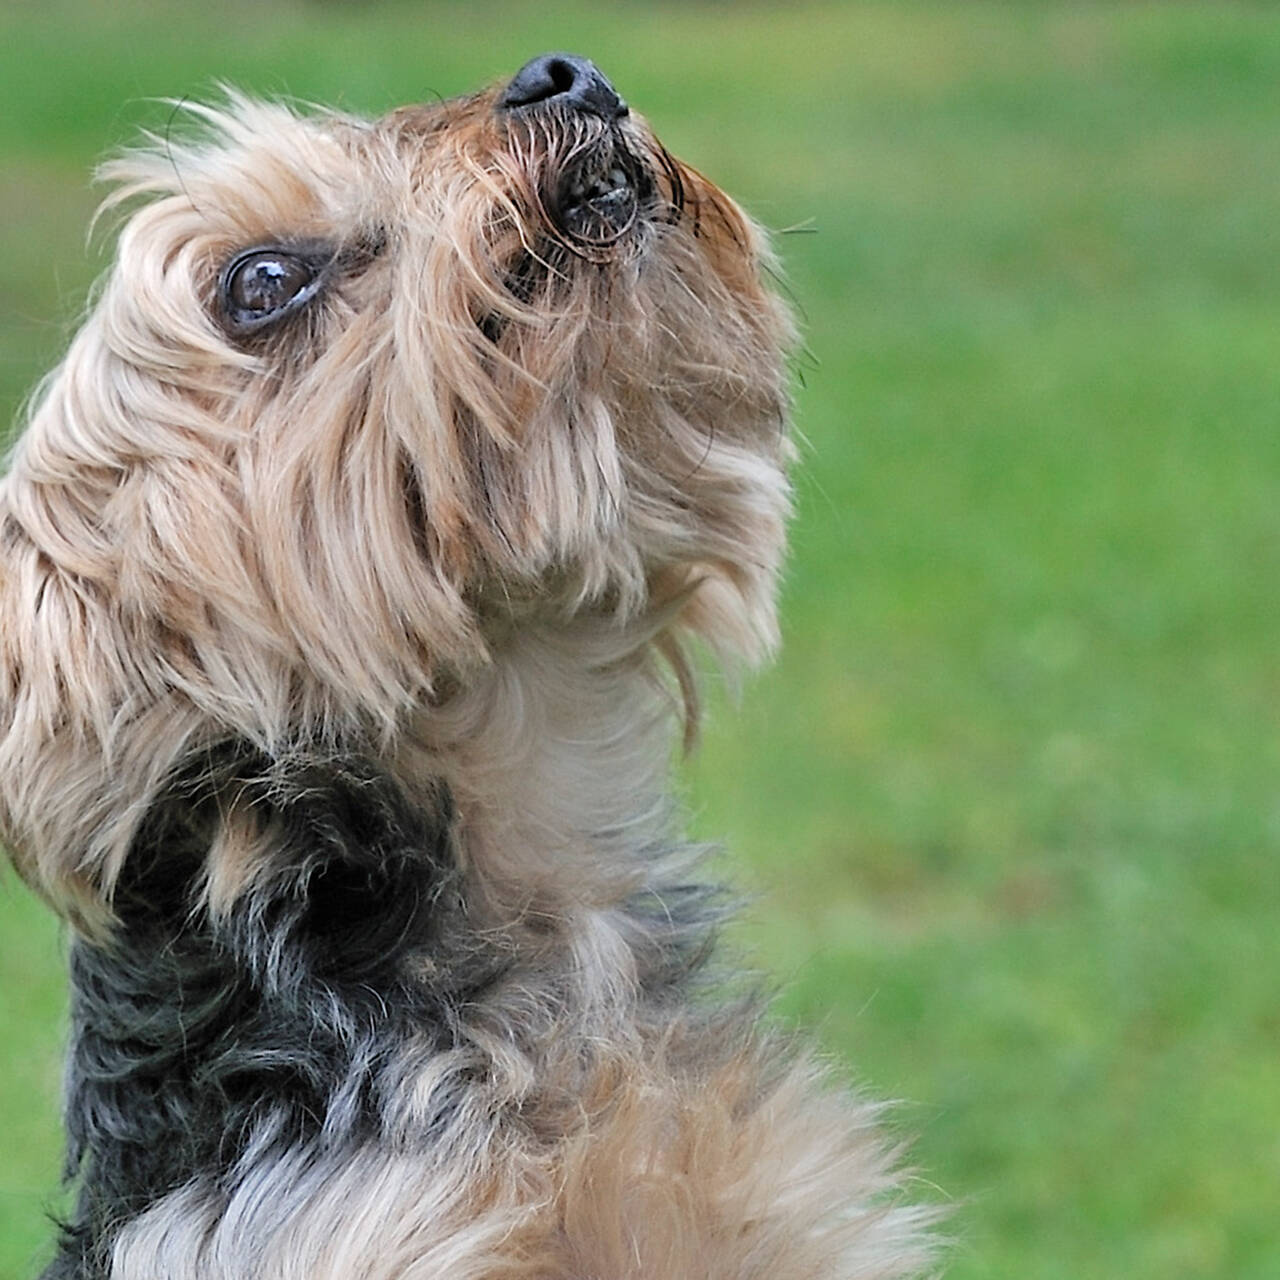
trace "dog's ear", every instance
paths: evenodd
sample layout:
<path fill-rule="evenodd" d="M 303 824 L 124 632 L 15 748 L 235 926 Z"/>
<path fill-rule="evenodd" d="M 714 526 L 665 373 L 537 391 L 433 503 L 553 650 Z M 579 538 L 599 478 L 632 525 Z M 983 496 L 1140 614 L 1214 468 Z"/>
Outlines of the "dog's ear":
<path fill-rule="evenodd" d="M 46 385 L 0 486 L 0 835 L 21 874 L 62 913 L 88 932 L 99 932 L 110 919 L 110 892 L 148 798 L 199 731 L 199 719 L 179 704 L 154 665 L 142 670 L 115 594 L 121 556 L 103 517 L 118 472 L 101 457 L 92 465 L 95 417 L 76 396 L 76 370 L 87 371 L 71 357 Z"/>
<path fill-rule="evenodd" d="M 129 698 L 112 677 L 119 658 L 113 651 L 110 620 L 87 599 L 83 585 L 41 563 L 41 554 L 28 544 L 0 570 L 0 836 L 20 873 L 53 907 L 87 933 L 99 934 L 110 924 L 110 894 L 148 800 L 196 727 L 178 708 Z"/>

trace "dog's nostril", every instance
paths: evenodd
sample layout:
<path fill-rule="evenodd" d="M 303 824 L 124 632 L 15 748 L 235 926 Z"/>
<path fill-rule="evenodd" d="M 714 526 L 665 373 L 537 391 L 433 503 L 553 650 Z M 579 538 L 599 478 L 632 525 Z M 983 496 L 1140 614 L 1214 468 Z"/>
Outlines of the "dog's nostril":
<path fill-rule="evenodd" d="M 582 77 L 581 73 L 572 60 L 554 57 L 545 64 L 545 69 L 553 91 L 551 96 L 570 92 Z"/>
<path fill-rule="evenodd" d="M 500 109 L 509 110 L 546 103 L 597 114 L 610 122 L 629 115 L 629 109 L 608 80 L 590 60 L 565 53 L 551 53 L 534 58 L 520 70 L 508 85 L 499 102 Z"/>

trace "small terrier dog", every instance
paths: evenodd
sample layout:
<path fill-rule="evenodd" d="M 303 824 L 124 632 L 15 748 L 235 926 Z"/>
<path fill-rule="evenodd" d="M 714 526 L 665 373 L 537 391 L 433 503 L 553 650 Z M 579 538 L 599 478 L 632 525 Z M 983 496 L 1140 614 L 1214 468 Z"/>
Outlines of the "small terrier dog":
<path fill-rule="evenodd" d="M 74 926 L 67 1166 L 79 1196 L 45 1280 L 844 1280 L 916 1276 L 929 1266 L 927 1211 L 907 1206 L 873 1106 L 842 1094 L 707 962 L 721 900 L 696 878 L 697 850 L 678 839 L 665 779 L 674 724 L 697 720 L 690 640 L 728 659 L 758 659 L 775 643 L 774 599 L 788 505 L 788 315 L 762 281 L 771 264 L 761 233 L 728 197 L 666 151 L 590 61 L 559 53 L 534 59 L 503 87 L 368 122 L 229 96 L 185 144 L 156 144 L 105 166 L 129 207 L 114 265 L 64 361 L 43 386 L 0 489 L 0 829 L 22 875 Z"/>

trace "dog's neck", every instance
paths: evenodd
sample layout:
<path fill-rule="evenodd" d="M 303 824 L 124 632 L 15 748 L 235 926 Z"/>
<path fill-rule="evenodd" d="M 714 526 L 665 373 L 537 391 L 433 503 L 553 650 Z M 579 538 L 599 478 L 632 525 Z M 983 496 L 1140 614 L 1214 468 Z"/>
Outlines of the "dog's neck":
<path fill-rule="evenodd" d="M 398 753 L 397 768 L 407 780 L 435 776 L 447 784 L 457 811 L 458 857 L 487 892 L 509 907 L 559 915 L 615 905 L 643 880 L 645 858 L 671 838 L 666 778 L 670 756 L 674 701 L 659 681 L 649 647 L 615 628 L 583 627 L 573 631 L 527 630 L 506 644 L 463 690 L 423 716 Z"/>
<path fill-rule="evenodd" d="M 250 750 L 206 763 L 196 783 L 178 783 L 142 826 L 116 898 L 121 924 L 112 946 L 76 948 L 70 1161 L 84 1170 L 81 1223 L 99 1226 L 126 1205 L 141 1208 L 198 1174 L 227 1170 L 271 1143 L 359 1143 L 378 1133 L 401 1139 L 434 1132 L 458 1097 L 457 1079 L 483 1080 L 494 1107 L 535 1094 L 542 1079 L 571 1079 L 608 1045 L 622 1053 L 666 1022 L 660 1014 L 701 968 L 717 904 L 687 877 L 689 854 L 674 837 L 664 786 L 673 710 L 644 646 L 605 632 L 530 632 L 503 648 L 473 683 L 421 717 L 388 761 L 367 756 L 314 753 L 281 762 Z M 191 893 L 211 863 L 228 863 L 230 846 L 207 847 L 240 821 L 252 865 L 237 894 L 194 911 Z M 439 1066 L 431 1087 L 400 1088 L 403 1072 L 420 1069 L 424 1054 Z M 146 1101 L 163 1091 L 167 1110 Z"/>

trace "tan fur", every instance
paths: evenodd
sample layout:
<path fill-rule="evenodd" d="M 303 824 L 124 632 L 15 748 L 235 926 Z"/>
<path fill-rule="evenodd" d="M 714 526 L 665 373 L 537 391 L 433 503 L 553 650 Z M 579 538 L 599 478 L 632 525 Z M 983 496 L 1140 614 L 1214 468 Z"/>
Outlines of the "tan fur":
<path fill-rule="evenodd" d="M 435 1280 L 436 1276 L 472 1280 L 550 1280 L 830 1280 L 835 1277 L 883 1280 L 924 1273 L 930 1258 L 921 1233 L 930 1216 L 879 1203 L 895 1185 L 878 1130 L 878 1110 L 832 1097 L 811 1067 L 792 1065 L 779 1079 L 756 1052 L 743 1050 L 705 1079 L 680 1078 L 668 1062 L 625 1060 L 602 1070 L 565 1111 L 565 1135 L 555 1144 L 491 1143 L 493 1157 L 461 1179 L 462 1161 L 369 1150 L 337 1170 L 287 1163 L 240 1187 L 215 1217 L 199 1193 L 176 1196 L 134 1222 L 118 1242 L 113 1280 L 144 1280 L 191 1273 L 205 1280 Z"/>
<path fill-rule="evenodd" d="M 560 1014 L 548 1026 L 510 990 L 500 1010 L 476 1009 L 459 1049 L 414 1068 L 397 1139 L 335 1166 L 303 1156 L 262 1168 L 220 1199 L 196 1183 L 138 1217 L 116 1241 L 114 1279 L 579 1278 L 908 1277 L 926 1265 L 919 1212 L 902 1208 L 871 1107 L 843 1099 L 728 1013 L 711 1045 L 636 1004 L 645 944 L 620 907 L 671 868 L 635 855 L 661 843 L 670 821 L 665 778 L 675 698 L 695 707 L 685 647 L 695 637 L 725 659 L 758 660 L 776 643 L 774 597 L 787 511 L 787 313 L 760 281 L 770 262 L 761 233 L 723 193 L 665 153 L 637 116 L 622 127 L 674 216 L 650 218 L 616 242 L 568 245 L 545 209 L 549 180 L 594 138 L 590 128 L 497 123 L 492 93 L 367 121 L 242 100 L 202 109 L 203 138 L 141 151 L 105 166 L 126 221 L 113 268 L 62 365 L 46 383 L 0 488 L 0 828 L 24 877 L 90 937 L 111 936 L 113 890 L 141 821 L 177 766 L 231 737 L 283 762 L 300 744 L 361 742 L 412 796 L 448 785 L 476 928 L 498 934 L 530 970 L 569 958 Z M 218 272 L 235 251 L 282 241 L 342 246 L 325 299 L 278 336 L 238 342 L 218 320 Z M 274 833 L 232 796 L 205 871 L 205 901 L 222 914 L 271 869 Z M 494 1067 L 444 1139 L 414 1146 L 441 1081 L 464 1073 L 473 1050 Z M 545 261 L 528 298 L 510 287 L 508 272 L 526 255 Z"/>

